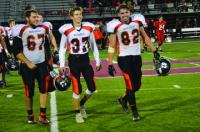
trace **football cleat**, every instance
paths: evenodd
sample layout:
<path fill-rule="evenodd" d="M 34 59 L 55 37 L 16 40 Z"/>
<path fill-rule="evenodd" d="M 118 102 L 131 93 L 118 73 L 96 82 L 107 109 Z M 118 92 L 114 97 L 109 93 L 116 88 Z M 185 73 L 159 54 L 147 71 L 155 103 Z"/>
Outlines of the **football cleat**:
<path fill-rule="evenodd" d="M 84 106 L 81 106 L 80 111 L 83 118 L 87 118 L 87 114 Z"/>
<path fill-rule="evenodd" d="M 45 114 L 40 114 L 39 120 L 40 122 L 40 124 L 47 124 L 45 125 L 49 124 L 49 120 L 47 118 Z"/>
<path fill-rule="evenodd" d="M 171 66 L 171 64 L 169 60 L 162 57 L 158 60 L 154 60 L 155 69 L 158 75 L 162 76 L 166 75 L 170 72 Z"/>
<path fill-rule="evenodd" d="M 134 111 L 133 114 L 133 120 L 136 121 L 140 120 L 140 117 L 137 111 Z"/>
<path fill-rule="evenodd" d="M 124 99 L 120 98 L 119 97 L 118 101 L 122 107 L 125 113 L 126 112 L 127 114 L 128 110 L 128 106 L 127 103 Z"/>
<path fill-rule="evenodd" d="M 82 113 L 76 113 L 76 117 L 75 118 L 77 123 L 84 123 L 84 120 L 81 114 Z"/>
<path fill-rule="evenodd" d="M 7 83 L 6 85 L 6 81 L 1 80 L 0 83 L 0 88 L 2 88 L 6 87 Z"/>
<path fill-rule="evenodd" d="M 34 119 L 34 115 L 32 114 L 33 115 L 28 115 L 27 118 L 28 118 L 27 123 L 30 124 L 34 124 L 38 122 Z"/>

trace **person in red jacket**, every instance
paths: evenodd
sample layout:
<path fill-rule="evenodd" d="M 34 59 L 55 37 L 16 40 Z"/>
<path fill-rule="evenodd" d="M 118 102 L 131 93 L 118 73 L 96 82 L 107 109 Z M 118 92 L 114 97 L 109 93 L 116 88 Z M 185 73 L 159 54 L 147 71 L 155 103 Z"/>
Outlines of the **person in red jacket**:
<path fill-rule="evenodd" d="M 162 46 L 164 42 L 164 32 L 166 24 L 166 21 L 163 20 L 163 16 L 159 16 L 158 19 L 159 20 L 154 22 L 154 26 L 156 29 L 156 34 L 158 42 L 158 44 L 157 48 L 162 52 Z"/>

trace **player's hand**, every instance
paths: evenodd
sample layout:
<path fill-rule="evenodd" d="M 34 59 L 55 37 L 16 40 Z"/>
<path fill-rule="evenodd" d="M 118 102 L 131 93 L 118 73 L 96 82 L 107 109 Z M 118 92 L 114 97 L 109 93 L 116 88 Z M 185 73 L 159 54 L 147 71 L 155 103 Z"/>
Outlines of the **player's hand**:
<path fill-rule="evenodd" d="M 108 65 L 108 73 L 109 75 L 114 77 L 114 74 L 116 74 L 116 71 L 113 65 Z"/>
<path fill-rule="evenodd" d="M 28 63 L 27 64 L 28 68 L 33 69 L 35 69 L 37 66 L 34 64 L 30 62 Z"/>
<path fill-rule="evenodd" d="M 56 55 L 58 54 L 58 51 L 56 50 L 55 49 L 53 54 Z"/>
<path fill-rule="evenodd" d="M 156 49 L 153 53 L 154 55 L 155 60 L 159 60 L 160 56 L 160 55 Z"/>
<path fill-rule="evenodd" d="M 8 51 L 6 54 L 8 58 L 11 58 L 11 55 Z"/>
<path fill-rule="evenodd" d="M 67 70 L 67 68 L 65 67 L 62 67 L 58 68 L 58 69 L 60 73 L 65 73 Z"/>
<path fill-rule="evenodd" d="M 97 72 L 100 71 L 102 66 L 100 65 L 98 66 L 96 66 L 96 70 Z"/>

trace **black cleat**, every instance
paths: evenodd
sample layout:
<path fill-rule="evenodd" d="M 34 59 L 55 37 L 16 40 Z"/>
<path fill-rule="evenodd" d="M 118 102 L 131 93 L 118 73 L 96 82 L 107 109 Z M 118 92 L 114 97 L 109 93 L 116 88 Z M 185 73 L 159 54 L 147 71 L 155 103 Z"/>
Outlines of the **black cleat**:
<path fill-rule="evenodd" d="M 128 107 L 127 103 L 124 99 L 120 98 L 119 97 L 118 101 L 122 107 L 124 111 L 124 112 L 128 113 Z"/>
<path fill-rule="evenodd" d="M 133 114 L 133 120 L 136 121 L 140 120 L 140 117 L 137 111 L 134 111 Z"/>
<path fill-rule="evenodd" d="M 38 122 L 34 119 L 34 115 L 32 114 L 33 115 L 28 115 L 27 118 L 28 118 L 27 123 L 30 124 L 34 124 Z"/>

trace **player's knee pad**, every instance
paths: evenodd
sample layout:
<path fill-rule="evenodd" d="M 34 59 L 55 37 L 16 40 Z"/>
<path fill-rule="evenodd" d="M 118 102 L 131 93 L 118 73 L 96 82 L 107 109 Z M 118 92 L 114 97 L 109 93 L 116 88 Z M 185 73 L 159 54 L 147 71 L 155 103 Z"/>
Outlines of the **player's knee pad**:
<path fill-rule="evenodd" d="M 88 88 L 86 91 L 86 94 L 91 95 L 95 92 L 94 91 L 90 91 Z"/>
<path fill-rule="evenodd" d="M 73 98 L 75 99 L 79 99 L 80 98 L 80 94 L 73 93 Z"/>

